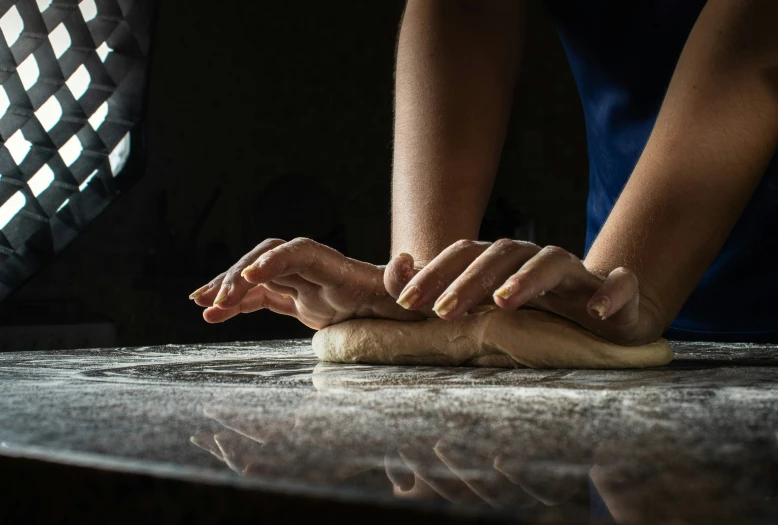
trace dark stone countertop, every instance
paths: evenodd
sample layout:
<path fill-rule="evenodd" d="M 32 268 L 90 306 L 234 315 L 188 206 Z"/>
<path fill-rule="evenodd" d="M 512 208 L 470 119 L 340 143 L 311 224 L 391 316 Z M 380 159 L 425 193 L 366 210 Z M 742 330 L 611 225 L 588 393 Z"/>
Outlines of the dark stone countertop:
<path fill-rule="evenodd" d="M 631 523 L 775 523 L 778 518 L 778 347 L 763 345 L 696 343 L 673 343 L 676 359 L 670 366 L 648 370 L 607 371 L 464 369 L 429 367 L 384 367 L 317 363 L 307 341 L 273 341 L 230 345 L 176 346 L 0 354 L 0 460 L 27 461 L 186 482 L 190 486 L 230 487 L 247 493 L 287 499 L 303 506 L 306 502 L 335 502 L 342 507 L 357 506 L 369 515 L 397 509 L 455 520 L 584 523 L 601 520 Z"/>

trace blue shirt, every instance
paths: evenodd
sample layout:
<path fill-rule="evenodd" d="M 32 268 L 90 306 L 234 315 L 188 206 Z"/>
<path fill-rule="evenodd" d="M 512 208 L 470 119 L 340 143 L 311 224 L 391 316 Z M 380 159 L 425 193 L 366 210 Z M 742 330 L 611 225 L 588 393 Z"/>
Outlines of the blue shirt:
<path fill-rule="evenodd" d="M 547 0 L 546 4 L 555 20 L 578 87 L 586 123 L 590 179 L 587 209 L 587 252 L 599 232 L 645 147 L 682 49 L 706 0 Z M 665 337 L 680 339 L 736 341 L 778 341 L 778 160 L 775 156 L 744 212 L 717 256 L 673 323 Z"/>

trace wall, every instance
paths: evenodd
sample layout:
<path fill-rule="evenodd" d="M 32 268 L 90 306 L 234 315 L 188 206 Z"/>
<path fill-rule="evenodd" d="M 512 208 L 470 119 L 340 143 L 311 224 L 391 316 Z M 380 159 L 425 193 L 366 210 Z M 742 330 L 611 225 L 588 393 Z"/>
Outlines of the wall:
<path fill-rule="evenodd" d="M 294 320 L 262 311 L 216 326 L 206 325 L 187 295 L 266 237 L 308 236 L 327 242 L 351 256 L 378 263 L 387 261 L 389 242 L 389 191 L 391 148 L 392 66 L 395 40 L 403 1 L 283 2 L 241 2 L 226 0 L 208 10 L 162 1 L 153 59 L 147 126 L 148 169 L 145 177 L 96 221 L 68 250 L 0 307 L 3 320 L 20 315 L 55 323 L 62 319 L 99 320 L 115 325 L 119 345 L 136 345 L 305 336 L 312 333 Z M 574 84 L 553 25 L 538 3 L 531 2 L 528 42 L 510 126 L 485 233 L 491 236 L 511 235 L 519 216 L 533 220 L 536 243 L 561 245 L 581 255 L 583 245 L 587 166 L 582 116 Z"/>

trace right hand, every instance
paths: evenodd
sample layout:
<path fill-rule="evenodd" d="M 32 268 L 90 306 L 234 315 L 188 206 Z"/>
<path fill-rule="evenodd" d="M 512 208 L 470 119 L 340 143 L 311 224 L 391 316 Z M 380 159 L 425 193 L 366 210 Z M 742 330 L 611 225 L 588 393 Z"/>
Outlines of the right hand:
<path fill-rule="evenodd" d="M 385 273 L 385 287 L 391 295 L 398 298 L 398 303 L 412 311 L 424 311 L 433 305 L 432 314 L 447 320 L 454 320 L 483 305 L 493 305 L 506 310 L 514 310 L 526 306 L 550 312 L 574 322 L 605 339 L 621 345 L 647 344 L 659 338 L 663 330 L 663 319 L 657 306 L 641 293 L 637 275 L 623 267 L 595 273 L 584 262 L 562 248 L 551 246 L 541 247 L 528 242 L 509 239 L 501 239 L 493 243 L 461 239 L 448 247 L 406 281 L 391 278 L 399 258 L 390 262 Z"/>
<path fill-rule="evenodd" d="M 334 249 L 305 238 L 298 238 L 288 242 L 278 239 L 265 240 L 243 257 L 229 269 L 194 292 L 190 297 L 200 306 L 205 307 L 203 318 L 210 323 L 222 322 L 239 314 L 252 312 L 266 308 L 274 312 L 295 317 L 310 328 L 319 329 L 351 319 L 372 317 L 409 321 L 423 320 L 426 316 L 420 312 L 409 311 L 399 306 L 383 285 L 385 268 L 346 257 Z M 394 264 L 394 271 L 409 271 L 412 278 L 413 269 Z"/>

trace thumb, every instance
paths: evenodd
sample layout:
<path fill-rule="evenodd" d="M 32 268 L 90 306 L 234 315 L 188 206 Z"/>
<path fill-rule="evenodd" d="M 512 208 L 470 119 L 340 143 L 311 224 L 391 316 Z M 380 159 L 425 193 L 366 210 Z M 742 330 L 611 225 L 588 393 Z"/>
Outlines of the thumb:
<path fill-rule="evenodd" d="M 402 253 L 390 261 L 387 265 L 384 272 L 384 285 L 387 291 L 393 298 L 397 299 L 404 288 L 419 270 L 414 268 L 414 259 L 410 254 Z"/>

